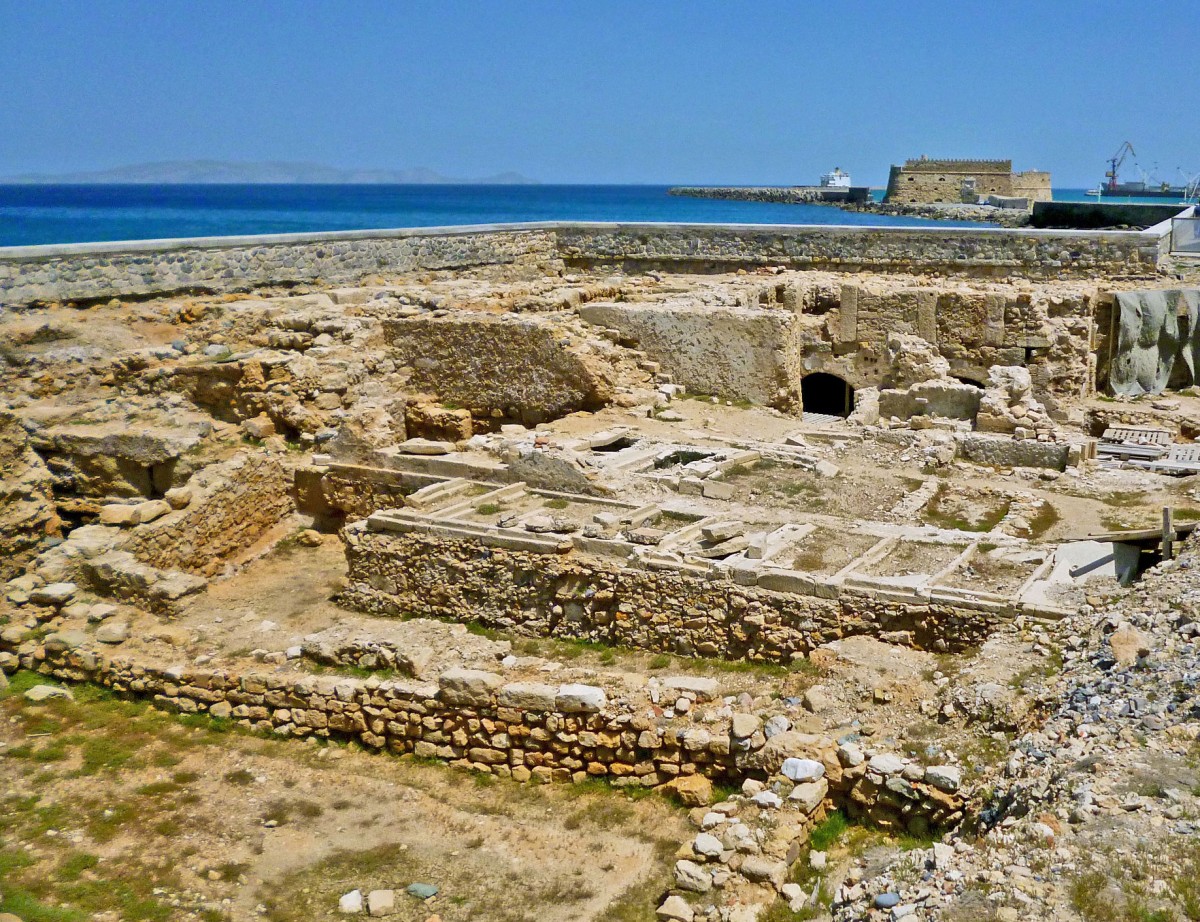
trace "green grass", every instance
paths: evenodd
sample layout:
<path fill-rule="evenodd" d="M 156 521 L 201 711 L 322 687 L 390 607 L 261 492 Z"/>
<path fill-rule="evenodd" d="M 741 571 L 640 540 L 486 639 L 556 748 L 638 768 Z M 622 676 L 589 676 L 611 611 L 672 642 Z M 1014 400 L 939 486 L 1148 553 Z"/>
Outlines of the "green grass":
<path fill-rule="evenodd" d="M 478 515 L 485 516 L 495 515 L 501 512 L 503 508 L 502 504 L 496 503 L 482 503 L 477 506 L 475 511 Z"/>
<path fill-rule="evenodd" d="M 834 810 L 828 814 L 825 820 L 815 826 L 810 835 L 809 844 L 813 851 L 826 851 L 835 843 L 839 841 L 850 825 L 845 815 L 839 810 Z"/>

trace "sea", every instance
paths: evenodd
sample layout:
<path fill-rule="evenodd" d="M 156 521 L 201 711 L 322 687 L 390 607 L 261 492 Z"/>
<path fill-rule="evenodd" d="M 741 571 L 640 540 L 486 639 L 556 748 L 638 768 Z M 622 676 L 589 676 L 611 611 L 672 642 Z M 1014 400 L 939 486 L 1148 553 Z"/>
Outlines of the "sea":
<path fill-rule="evenodd" d="M 979 224 L 847 212 L 832 206 L 745 202 L 670 196 L 667 186 L 631 185 L 100 185 L 0 185 L 0 247 L 87 242 L 401 228 L 541 221 L 599 221 L 815 225 L 975 226 Z M 1083 200 L 1085 190 L 1055 190 L 1056 199 Z"/>

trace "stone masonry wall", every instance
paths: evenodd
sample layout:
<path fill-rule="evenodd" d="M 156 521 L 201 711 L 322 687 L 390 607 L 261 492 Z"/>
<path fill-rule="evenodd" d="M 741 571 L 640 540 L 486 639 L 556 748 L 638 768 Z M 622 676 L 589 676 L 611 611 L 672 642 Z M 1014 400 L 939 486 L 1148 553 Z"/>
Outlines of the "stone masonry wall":
<path fill-rule="evenodd" d="M 1137 232 L 1039 232 L 1022 229 L 906 228 L 804 226 L 581 224 L 557 227 L 558 254 L 569 266 L 622 265 L 633 267 L 726 271 L 740 267 L 775 266 L 853 271 L 937 272 L 995 276 L 1058 277 L 1088 276 L 1098 273 L 1127 274 L 1154 274 L 1158 255 L 1158 237 Z"/>
<path fill-rule="evenodd" d="M 153 295 L 188 290 L 220 292 L 236 291 L 271 284 L 321 281 L 351 282 L 370 274 L 537 261 L 553 258 L 553 234 L 536 226 L 526 229 L 427 231 L 368 231 L 276 236 L 216 238 L 0 249 L 0 307 L 18 307 L 29 303 Z"/>
<path fill-rule="evenodd" d="M 372 274 L 517 263 L 545 263 L 560 259 L 577 266 L 622 264 L 673 269 L 728 269 L 743 266 L 783 265 L 798 268 L 1041 276 L 1155 273 L 1160 239 L 1140 232 L 1093 232 L 998 229 L 796 226 L 547 223 L 488 227 L 381 231 L 10 248 L 0 248 L 0 306 L 13 308 L 43 302 L 153 296 L 180 291 L 238 292 L 265 285 L 322 281 L 350 283 Z"/>
<path fill-rule="evenodd" d="M 522 782 L 568 782 L 603 776 L 617 786 L 655 787 L 693 773 L 736 785 L 744 778 L 766 779 L 779 772 L 785 759 L 805 758 L 821 782 L 815 800 L 891 828 L 923 833 L 961 820 L 965 806 L 957 772 L 925 768 L 884 752 L 870 758 L 856 745 L 787 730 L 768 738 L 759 716 L 732 713 L 702 726 L 692 720 L 661 722 L 638 701 L 609 698 L 602 688 L 590 685 L 505 682 L 497 673 L 455 668 L 442 673 L 437 683 L 253 673 L 241 675 L 221 669 L 154 665 L 87 647 L 73 631 L 14 642 L 7 631 L 0 638 L 0 653 L 9 672 L 15 664 L 68 681 L 95 683 L 180 713 L 202 713 L 282 737 L 352 739 L 371 749 L 428 758 Z"/>
<path fill-rule="evenodd" d="M 157 568 L 211 576 L 223 568 L 230 557 L 244 551 L 292 510 L 291 480 L 279 462 L 267 454 L 239 454 L 227 462 L 206 468 L 191 478 L 185 489 L 192 493 L 188 505 L 128 531 L 122 547 L 143 562 Z"/>
<path fill-rule="evenodd" d="M 738 585 L 735 581 L 667 570 L 643 570 L 576 553 L 541 554 L 424 535 L 369 532 L 361 522 L 344 530 L 349 570 L 344 603 L 373 614 L 434 616 L 479 623 L 529 635 L 565 637 L 678 654 L 789 663 L 823 644 L 845 636 L 869 634 L 936 650 L 960 650 L 980 642 L 996 625 L 996 615 L 942 605 L 905 603 L 844 589 L 838 600 Z"/>

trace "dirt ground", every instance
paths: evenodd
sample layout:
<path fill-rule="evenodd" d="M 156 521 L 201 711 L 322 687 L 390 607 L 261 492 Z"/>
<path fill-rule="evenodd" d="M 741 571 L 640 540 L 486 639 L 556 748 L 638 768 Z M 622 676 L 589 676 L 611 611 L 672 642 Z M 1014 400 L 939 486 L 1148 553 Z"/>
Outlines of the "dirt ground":
<path fill-rule="evenodd" d="M 212 721 L 172 717 L 89 688 L 75 688 L 76 701 L 27 702 L 19 692 L 42 680 L 23 672 L 0 702 L 0 801 L 2 909 L 15 912 L 26 922 L 173 920 L 301 922 L 338 919 L 338 898 L 349 890 L 398 889 L 420 881 L 440 888 L 428 903 L 399 892 L 397 922 L 424 922 L 436 913 L 445 922 L 500 922 L 650 919 L 674 852 L 688 828 L 684 811 L 653 794 L 636 800 L 602 786 L 540 786 L 493 783 L 446 767 L 365 753 L 352 746 L 304 745 L 249 736 Z"/>

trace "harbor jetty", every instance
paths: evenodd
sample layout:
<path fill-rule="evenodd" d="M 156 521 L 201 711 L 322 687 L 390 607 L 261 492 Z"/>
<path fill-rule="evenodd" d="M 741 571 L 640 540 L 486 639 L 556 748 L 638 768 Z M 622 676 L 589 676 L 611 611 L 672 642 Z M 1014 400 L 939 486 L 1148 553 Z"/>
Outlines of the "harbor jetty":
<path fill-rule="evenodd" d="M 677 196 L 791 204 L 843 204 L 857 202 L 866 202 L 870 200 L 870 187 L 858 187 L 821 185 L 817 186 L 786 186 L 780 187 L 758 186 L 743 187 L 729 186 L 681 186 L 669 188 L 668 194 Z"/>

